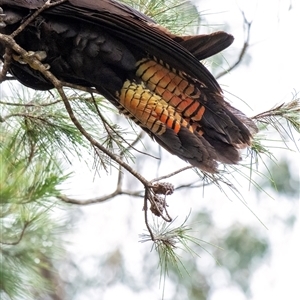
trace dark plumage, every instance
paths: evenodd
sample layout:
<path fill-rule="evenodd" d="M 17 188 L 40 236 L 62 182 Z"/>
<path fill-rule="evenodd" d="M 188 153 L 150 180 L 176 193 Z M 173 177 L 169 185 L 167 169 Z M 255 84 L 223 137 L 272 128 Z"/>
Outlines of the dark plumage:
<path fill-rule="evenodd" d="M 14 39 L 27 51 L 44 51 L 47 56 L 42 62 L 50 66 L 50 70 L 58 79 L 88 87 L 94 87 L 124 113 L 137 123 L 168 151 L 202 170 L 214 173 L 217 169 L 217 162 L 236 164 L 239 160 L 239 149 L 251 144 L 252 134 L 257 131 L 254 123 L 224 100 L 220 86 L 211 74 L 199 61 L 217 53 L 228 47 L 233 42 L 233 37 L 225 32 L 217 32 L 209 35 L 187 36 L 177 36 L 172 34 L 145 15 L 121 3 L 111 0 L 70 0 L 45 10 Z M 46 0 L 0 0 L 3 12 L 1 33 L 10 34 L 36 9 L 42 6 Z M 16 59 L 12 61 L 9 71 L 24 85 L 39 90 L 47 90 L 54 87 L 39 72 Z M 5 51 L 4 46 L 0 44 L 0 55 L 3 57 Z"/>

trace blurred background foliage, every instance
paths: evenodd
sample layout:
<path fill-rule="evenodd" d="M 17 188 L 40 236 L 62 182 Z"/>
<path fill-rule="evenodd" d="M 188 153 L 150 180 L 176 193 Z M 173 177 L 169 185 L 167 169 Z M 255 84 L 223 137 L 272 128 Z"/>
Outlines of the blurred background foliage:
<path fill-rule="evenodd" d="M 272 254 L 268 232 L 262 233 L 256 229 L 261 225 L 257 220 L 257 227 L 235 221 L 225 229 L 215 223 L 213 210 L 194 208 L 187 224 L 193 229 L 193 235 L 202 240 L 199 244 L 191 243 L 191 252 L 179 246 L 176 250 L 178 257 L 177 263 L 168 265 L 167 276 L 161 273 L 157 255 L 146 242 L 144 248 L 136 244 L 132 245 L 125 239 L 109 247 L 105 254 L 95 253 L 85 256 L 67 243 L 78 234 L 82 225 L 93 209 L 86 210 L 74 205 L 66 205 L 56 197 L 66 189 L 65 182 L 72 179 L 72 175 L 65 171 L 77 160 L 86 161 L 87 166 L 93 163 L 95 175 L 104 171 L 95 170 L 99 164 L 93 160 L 93 149 L 90 149 L 71 123 L 60 102 L 50 104 L 58 100 L 53 94 L 28 91 L 18 85 L 13 85 L 11 95 L 4 97 L 5 90 L 1 88 L 0 172 L 1 229 L 0 276 L 0 299 L 101 299 L 107 290 L 123 286 L 131 290 L 133 294 L 144 295 L 157 287 L 157 298 L 174 299 L 210 299 L 215 290 L 226 286 L 237 287 L 247 299 L 251 297 L 250 281 L 257 268 Z M 189 1 L 151 1 L 127 0 L 126 2 L 153 18 L 158 22 L 178 34 L 196 34 L 202 25 L 207 26 L 205 13 L 201 14 L 195 5 Z M 282 156 L 275 163 L 271 161 L 266 164 L 265 176 L 258 176 L 256 180 L 261 189 L 273 195 L 280 195 L 289 201 L 297 201 L 299 197 L 299 179 L 291 167 L 291 161 Z M 111 149 L 125 149 L 127 145 L 119 139 L 118 147 L 107 138 L 107 133 L 98 117 L 92 102 L 87 100 L 87 95 L 71 91 L 69 97 L 73 104 L 84 126 Z M 116 131 L 131 135 L 128 140 L 134 140 L 136 134 L 128 133 L 122 126 L 124 121 L 113 115 L 115 111 L 100 96 L 96 101 L 104 115 L 114 127 Z M 208 63 L 215 74 L 226 68 L 228 63 L 221 54 L 212 59 Z M 286 228 L 292 228 L 296 219 L 296 212 L 292 210 L 282 222 Z M 128 215 L 127 220 L 119 226 L 126 227 L 128 234 L 134 225 L 132 215 Z M 146 158 L 136 155 L 136 165 L 142 170 Z M 188 188 L 177 192 L 177 198 L 190 197 Z M 255 201 L 264 201 L 265 194 L 257 191 Z M 134 180 L 126 179 L 128 189 L 135 186 Z M 206 193 L 214 195 L 216 187 L 207 187 Z M 138 263 L 131 263 L 131 255 L 139 255 Z M 113 199 L 114 206 L 118 206 L 121 199 Z M 100 228 L 99 231 L 109 232 L 111 228 Z M 243 63 L 251 61 L 249 53 Z M 95 235 L 95 240 L 101 240 L 102 236 Z M 133 161 L 133 156 L 128 153 L 128 159 Z M 96 204 L 105 210 L 105 204 Z M 217 29 L 226 28 L 226 23 Z M 111 231 L 111 235 L 120 234 Z M 147 139 L 142 142 L 147 146 Z"/>

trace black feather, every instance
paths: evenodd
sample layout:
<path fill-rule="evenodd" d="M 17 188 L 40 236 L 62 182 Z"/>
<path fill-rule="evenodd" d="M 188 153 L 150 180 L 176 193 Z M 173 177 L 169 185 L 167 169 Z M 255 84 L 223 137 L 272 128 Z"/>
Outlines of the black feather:
<path fill-rule="evenodd" d="M 172 34 L 148 17 L 125 5 L 113 0 L 69 0 L 45 10 L 21 32 L 15 38 L 16 42 L 28 51 L 44 51 L 48 55 L 42 62 L 50 66 L 50 71 L 60 80 L 88 87 L 94 87 L 136 122 L 167 150 L 197 167 L 209 172 L 216 172 L 218 161 L 225 163 L 237 163 L 239 159 L 239 149 L 251 144 L 252 134 L 256 132 L 256 127 L 253 122 L 224 100 L 220 86 L 212 75 L 199 61 L 217 53 L 228 47 L 233 42 L 233 36 L 224 32 L 217 32 L 209 35 L 187 36 L 178 36 Z M 0 4 L 5 14 L 0 23 L 7 26 L 0 28 L 2 34 L 11 34 L 36 9 L 40 8 L 47 0 L 0 0 Z M 41 73 L 33 69 L 28 65 L 13 59 L 9 70 L 23 85 L 44 91 L 50 89 L 54 86 L 46 80 Z M 132 83 L 130 92 L 135 99 L 136 108 L 128 95 L 121 95 L 127 82 Z M 5 46 L 0 43 L 0 55 L 3 61 Z M 181 102 L 175 105 L 172 101 L 177 97 Z M 144 88 L 143 96 L 136 92 Z M 159 130 L 152 129 L 159 123 Z M 145 61 L 154 67 L 145 66 Z M 202 115 L 198 112 L 203 108 Z M 143 79 L 145 74 L 148 79 Z"/>

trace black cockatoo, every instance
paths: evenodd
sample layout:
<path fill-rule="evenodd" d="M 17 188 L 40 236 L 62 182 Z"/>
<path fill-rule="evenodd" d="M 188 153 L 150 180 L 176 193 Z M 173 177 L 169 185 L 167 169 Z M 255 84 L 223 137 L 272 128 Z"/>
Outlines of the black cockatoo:
<path fill-rule="evenodd" d="M 42 62 L 50 66 L 50 70 L 59 80 L 87 87 L 93 87 L 140 126 L 165 149 L 204 171 L 216 173 L 218 162 L 235 165 L 239 160 L 239 150 L 251 144 L 252 135 L 256 132 L 256 127 L 252 120 L 225 101 L 220 87 L 216 80 L 200 61 L 225 49 L 232 43 L 234 37 L 224 32 L 218 32 L 208 35 L 182 36 L 174 35 L 148 17 L 130 7 L 113 0 L 68 0 L 43 11 L 22 31 L 15 37 L 15 41 L 26 50 L 45 54 Z M 9 35 L 15 30 L 36 10 L 44 4 L 47 0 L 0 0 L 2 10 L 0 24 L 0 33 Z M 53 88 L 52 84 L 44 78 L 42 74 L 25 63 L 15 58 L 10 65 L 9 72 L 24 85 L 39 90 L 47 90 Z M 5 48 L 0 42 L 0 55 L 3 59 Z"/>

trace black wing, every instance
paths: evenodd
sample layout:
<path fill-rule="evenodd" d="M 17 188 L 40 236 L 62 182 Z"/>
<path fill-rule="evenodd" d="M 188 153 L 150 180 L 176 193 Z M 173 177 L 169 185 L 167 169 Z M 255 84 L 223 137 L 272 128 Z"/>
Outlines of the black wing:
<path fill-rule="evenodd" d="M 229 46 L 233 40 L 232 36 L 223 32 L 218 32 L 210 35 L 190 36 L 179 36 L 173 35 L 146 16 L 127 6 L 111 0 L 94 1 L 84 0 L 70 0 L 44 11 L 20 34 L 16 37 L 16 41 L 27 50 L 36 51 L 44 51 L 48 54 L 44 62 L 50 65 L 52 73 L 62 80 L 82 85 L 95 87 L 125 114 L 130 117 L 170 152 L 204 170 L 212 172 L 216 171 L 216 161 L 235 164 L 239 159 L 238 149 L 250 144 L 251 140 L 251 133 L 255 131 L 255 125 L 239 111 L 231 107 L 223 98 L 221 89 L 217 82 L 207 69 L 198 60 L 206 58 Z M 0 0 L 5 13 L 12 21 L 6 21 L 7 26 L 0 31 L 8 34 L 18 27 L 31 11 L 41 6 L 44 1 L 14 1 Z M 17 61 L 11 65 L 11 71 L 22 83 L 37 89 L 48 89 L 52 87 L 38 72 Z M 3 47 L 0 52 L 3 56 Z"/>

